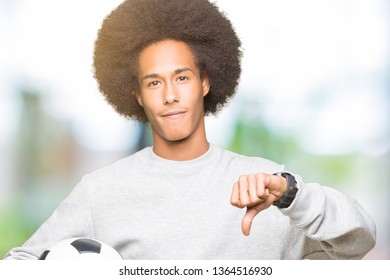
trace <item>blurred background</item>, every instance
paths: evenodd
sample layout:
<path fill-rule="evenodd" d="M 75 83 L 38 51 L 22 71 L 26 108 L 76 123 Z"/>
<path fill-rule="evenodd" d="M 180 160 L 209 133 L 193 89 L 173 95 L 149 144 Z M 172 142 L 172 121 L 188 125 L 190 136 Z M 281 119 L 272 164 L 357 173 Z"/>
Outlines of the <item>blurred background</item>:
<path fill-rule="evenodd" d="M 238 92 L 227 108 L 216 117 L 207 117 L 207 131 L 210 142 L 243 154 L 265 157 L 286 165 L 289 170 L 299 174 L 308 182 L 316 182 L 333 187 L 356 199 L 373 217 L 377 226 L 377 246 L 364 258 L 369 259 L 390 259 L 390 4 L 388 0 L 278 0 L 256 1 L 256 9 L 253 1 L 220 0 L 216 2 L 232 21 L 243 43 L 243 74 Z M 0 0 L 0 259 L 10 248 L 22 245 L 85 174 L 130 154 L 151 143 L 149 128 L 123 118 L 116 114 L 100 94 L 92 73 L 92 55 L 94 40 L 103 18 L 122 1 L 116 0 L 63 0 L 59 1 L 39 0 Z"/>

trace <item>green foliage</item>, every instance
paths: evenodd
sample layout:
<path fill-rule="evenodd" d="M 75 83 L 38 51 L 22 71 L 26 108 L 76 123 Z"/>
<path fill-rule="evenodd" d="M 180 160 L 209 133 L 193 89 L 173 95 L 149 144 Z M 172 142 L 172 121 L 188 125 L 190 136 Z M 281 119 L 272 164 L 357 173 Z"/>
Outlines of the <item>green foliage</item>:
<path fill-rule="evenodd" d="M 344 185 L 344 182 L 349 179 L 356 167 L 354 163 L 356 156 L 352 155 L 315 155 L 309 154 L 301 147 L 296 139 L 294 134 L 288 135 L 282 135 L 275 132 L 269 127 L 260 121 L 254 120 L 248 120 L 244 118 L 238 118 L 236 122 L 232 139 L 230 144 L 227 148 L 238 153 L 250 156 L 258 156 L 266 158 L 285 165 L 288 170 L 299 174 L 308 182 L 320 182 L 323 184 L 335 186 Z"/>
<path fill-rule="evenodd" d="M 228 149 L 241 154 L 251 156 L 257 156 L 271 159 L 276 162 L 282 163 L 290 157 L 296 155 L 300 152 L 297 144 L 293 137 L 282 137 L 276 134 L 264 124 L 260 121 L 249 121 L 242 118 L 238 118 L 235 124 L 234 132 L 235 131 Z"/>
<path fill-rule="evenodd" d="M 3 205 L 0 215 L 0 259 L 2 259 L 5 255 L 11 248 L 21 246 L 30 236 L 36 228 L 31 224 L 31 220 L 28 220 L 27 216 L 24 212 L 18 205 L 15 200 L 11 200 L 8 205 Z"/>

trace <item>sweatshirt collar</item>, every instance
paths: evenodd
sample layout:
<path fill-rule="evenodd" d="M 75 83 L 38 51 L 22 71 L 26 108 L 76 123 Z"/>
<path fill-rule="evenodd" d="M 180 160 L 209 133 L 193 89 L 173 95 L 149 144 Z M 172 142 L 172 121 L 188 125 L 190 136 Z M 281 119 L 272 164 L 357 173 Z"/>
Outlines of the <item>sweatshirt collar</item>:
<path fill-rule="evenodd" d="M 212 163 L 213 159 L 218 153 L 218 148 L 210 143 L 208 151 L 202 155 L 194 159 L 190 160 L 178 161 L 166 159 L 161 157 L 154 153 L 152 146 L 148 148 L 148 157 L 150 161 L 153 165 L 156 165 L 165 169 L 167 168 L 172 169 L 176 169 L 181 171 L 186 170 L 191 170 L 207 166 L 208 164 Z"/>

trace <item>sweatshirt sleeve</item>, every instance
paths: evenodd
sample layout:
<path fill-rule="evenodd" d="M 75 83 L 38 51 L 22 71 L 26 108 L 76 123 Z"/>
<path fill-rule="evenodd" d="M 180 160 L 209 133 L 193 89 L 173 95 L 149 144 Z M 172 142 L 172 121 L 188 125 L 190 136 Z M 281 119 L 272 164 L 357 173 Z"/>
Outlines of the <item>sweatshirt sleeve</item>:
<path fill-rule="evenodd" d="M 376 228 L 372 219 L 360 205 L 354 200 L 337 190 L 317 184 L 305 184 L 299 176 L 296 176 L 299 190 L 298 191 L 296 197 L 290 207 L 279 210 L 285 215 L 289 217 L 291 225 L 296 229 L 304 231 L 306 237 L 319 243 L 320 251 L 311 251 L 304 247 L 301 258 L 311 258 L 310 254 L 317 256 L 322 253 L 326 254 L 329 259 L 361 259 L 375 246 Z"/>
<path fill-rule="evenodd" d="M 85 177 L 83 178 L 55 210 L 53 213 L 39 228 L 21 247 L 15 247 L 8 252 L 4 258 L 6 260 L 38 259 L 41 254 L 49 247 L 57 242 L 68 238 L 80 236 L 85 237 L 93 237 L 93 228 L 87 187 Z"/>

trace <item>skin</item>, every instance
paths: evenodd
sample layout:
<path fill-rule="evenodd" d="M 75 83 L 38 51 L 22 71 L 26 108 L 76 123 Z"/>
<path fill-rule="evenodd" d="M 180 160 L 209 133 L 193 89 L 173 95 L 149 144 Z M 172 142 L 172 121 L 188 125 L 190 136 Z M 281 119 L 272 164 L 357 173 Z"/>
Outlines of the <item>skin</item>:
<path fill-rule="evenodd" d="M 153 151 L 162 158 L 178 161 L 194 159 L 206 153 L 209 148 L 205 130 L 203 98 L 209 93 L 210 85 L 208 78 L 201 79 L 199 71 L 189 47 L 183 42 L 172 40 L 166 40 L 149 45 L 141 52 L 139 58 L 139 79 L 140 91 L 135 94 L 138 102 L 144 109 L 151 126 L 154 142 Z M 233 186 L 230 203 L 234 206 L 247 209 L 242 221 L 242 231 L 244 235 L 249 235 L 252 222 L 255 216 L 269 207 L 282 196 L 286 189 L 286 181 L 283 177 L 261 173 L 240 176 Z"/>
<path fill-rule="evenodd" d="M 209 144 L 206 138 L 204 119 L 204 113 L 203 98 L 208 94 L 210 86 L 207 78 L 201 80 L 198 68 L 194 61 L 191 51 L 185 43 L 171 40 L 167 40 L 147 46 L 140 54 L 139 61 L 139 76 L 140 92 L 136 95 L 139 103 L 144 109 L 151 126 L 154 143 L 154 152 L 164 158 L 174 160 L 189 160 L 200 156 L 208 150 Z"/>

